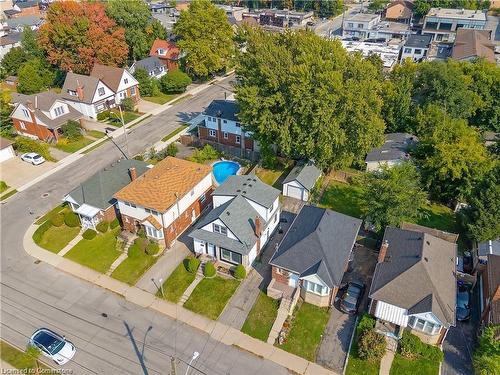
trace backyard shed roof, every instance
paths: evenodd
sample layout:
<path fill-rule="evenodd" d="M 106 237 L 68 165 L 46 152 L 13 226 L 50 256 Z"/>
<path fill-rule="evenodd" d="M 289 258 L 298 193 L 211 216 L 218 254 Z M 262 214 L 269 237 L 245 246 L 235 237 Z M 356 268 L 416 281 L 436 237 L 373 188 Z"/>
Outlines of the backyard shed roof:
<path fill-rule="evenodd" d="M 283 182 L 285 184 L 295 180 L 299 182 L 302 186 L 309 190 L 313 188 L 316 182 L 321 175 L 321 170 L 315 166 L 314 162 L 310 161 L 302 161 L 297 163 L 287 176 Z"/>

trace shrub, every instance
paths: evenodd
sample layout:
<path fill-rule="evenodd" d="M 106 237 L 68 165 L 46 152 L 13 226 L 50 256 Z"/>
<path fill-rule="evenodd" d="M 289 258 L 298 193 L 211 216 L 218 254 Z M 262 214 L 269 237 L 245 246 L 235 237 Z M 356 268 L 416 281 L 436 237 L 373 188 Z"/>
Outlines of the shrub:
<path fill-rule="evenodd" d="M 160 78 L 160 82 L 161 90 L 165 93 L 180 93 L 185 91 L 187 86 L 192 83 L 191 78 L 185 73 L 178 69 L 177 69 L 168 72 L 168 73 Z"/>
<path fill-rule="evenodd" d="M 146 238 L 146 234 L 144 228 L 141 227 L 137 232 L 138 237 L 142 238 Z"/>
<path fill-rule="evenodd" d="M 156 96 L 160 96 L 161 94 L 160 84 L 158 80 L 153 80 L 152 83 L 152 89 L 151 96 L 155 97 Z"/>
<path fill-rule="evenodd" d="M 234 270 L 234 277 L 239 280 L 241 280 L 245 278 L 246 276 L 246 270 L 243 265 L 240 264 L 236 266 Z"/>
<path fill-rule="evenodd" d="M 95 238 L 97 234 L 98 233 L 94 230 L 89 228 L 90 229 L 85 230 L 83 234 L 82 235 L 83 238 L 87 240 L 91 240 Z"/>
<path fill-rule="evenodd" d="M 135 104 L 132 98 L 128 97 L 126 98 L 124 98 L 121 102 L 121 107 L 126 111 L 133 111 L 135 106 Z"/>
<path fill-rule="evenodd" d="M 142 253 L 139 247 L 136 243 L 133 243 L 129 248 L 127 253 L 128 257 L 139 257 L 141 254 Z"/>
<path fill-rule="evenodd" d="M 35 243 L 39 243 L 42 239 L 43 236 L 46 231 L 52 227 L 52 225 L 51 220 L 47 220 L 37 228 L 32 237 Z"/>
<path fill-rule="evenodd" d="M 111 229 L 114 229 L 120 226 L 120 222 L 119 222 L 118 218 L 115 218 L 115 219 L 111 221 L 110 226 Z"/>
<path fill-rule="evenodd" d="M 214 277 L 216 273 L 216 270 L 214 264 L 211 262 L 207 262 L 204 267 L 203 273 L 205 277 Z"/>
<path fill-rule="evenodd" d="M 64 215 L 61 213 L 59 213 L 55 215 L 50 220 L 53 226 L 59 227 L 63 225 L 64 221 Z"/>
<path fill-rule="evenodd" d="M 442 361 L 443 357 L 443 353 L 438 347 L 430 345 L 424 343 L 416 336 L 404 330 L 402 337 L 400 341 L 400 351 L 403 356 L 410 359 L 420 357 L 430 360 L 435 361 Z"/>
<path fill-rule="evenodd" d="M 69 227 L 76 227 L 80 225 L 80 223 L 78 215 L 73 212 L 69 212 L 65 214 L 64 219 L 65 224 Z"/>
<path fill-rule="evenodd" d="M 152 79 L 149 75 L 146 70 L 142 68 L 137 68 L 134 73 L 134 77 L 138 81 L 140 89 L 140 92 L 142 96 L 151 96 L 152 94 L 153 86 Z"/>
<path fill-rule="evenodd" d="M 368 314 L 364 312 L 360 319 L 356 328 L 356 334 L 358 337 L 362 335 L 361 334 L 367 330 L 372 329 L 375 327 L 376 322 L 374 318 Z"/>
<path fill-rule="evenodd" d="M 101 222 L 97 224 L 96 229 L 101 233 L 106 233 L 109 227 L 109 222 L 105 221 L 101 221 Z"/>
<path fill-rule="evenodd" d="M 188 158 L 188 160 L 199 163 L 205 163 L 205 162 L 219 158 L 219 152 L 215 150 L 212 146 L 209 145 L 205 145 L 202 149 L 198 149 L 194 151 L 192 155 Z"/>
<path fill-rule="evenodd" d="M 47 143 L 31 139 L 31 138 L 20 136 L 15 138 L 14 147 L 19 154 L 31 152 L 37 153 L 49 161 L 53 161 L 54 159 L 50 154 L 49 147 Z"/>
<path fill-rule="evenodd" d="M 159 251 L 159 247 L 158 243 L 154 242 L 150 242 L 146 247 L 146 254 L 151 255 L 151 256 L 156 255 Z"/>
<path fill-rule="evenodd" d="M 82 138 L 81 128 L 79 122 L 72 120 L 68 120 L 67 123 L 62 125 L 61 129 L 65 137 L 70 140 L 74 140 Z"/>
<path fill-rule="evenodd" d="M 193 258 L 189 258 L 189 260 L 187 264 L 187 271 L 191 273 L 196 273 L 200 264 L 200 260 L 196 258 L 192 257 Z"/>
<path fill-rule="evenodd" d="M 177 145 L 173 142 L 167 146 L 166 151 L 167 155 L 170 156 L 175 157 L 178 152 L 178 148 Z"/>
<path fill-rule="evenodd" d="M 110 113 L 109 109 L 108 111 L 104 111 L 100 113 L 97 114 L 97 120 L 99 121 L 103 121 L 109 118 L 110 114 Z"/>
<path fill-rule="evenodd" d="M 497 338 L 500 333 L 500 325 L 492 325 L 485 328 L 478 340 L 478 344 L 475 349 L 473 357 L 473 362 L 475 374 L 479 375 L 500 374 L 500 342 Z"/>
<path fill-rule="evenodd" d="M 358 354 L 361 359 L 373 362 L 381 359 L 385 353 L 386 347 L 386 342 L 384 336 L 373 329 L 368 329 L 363 332 L 359 338 L 358 343 Z"/>
<path fill-rule="evenodd" d="M 136 239 L 135 238 L 134 244 L 136 244 L 141 252 L 145 252 L 147 246 L 149 242 L 150 241 L 146 238 L 144 237 L 140 237 Z"/>

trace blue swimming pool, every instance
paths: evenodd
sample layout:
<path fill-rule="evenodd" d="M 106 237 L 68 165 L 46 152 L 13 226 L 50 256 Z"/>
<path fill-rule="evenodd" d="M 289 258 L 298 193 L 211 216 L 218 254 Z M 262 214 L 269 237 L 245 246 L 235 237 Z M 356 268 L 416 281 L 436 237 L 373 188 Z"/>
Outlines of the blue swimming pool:
<path fill-rule="evenodd" d="M 213 164 L 213 174 L 216 181 L 219 185 L 223 183 L 228 177 L 232 175 L 236 175 L 239 169 L 240 169 L 240 165 L 236 162 L 230 161 L 221 161 Z"/>

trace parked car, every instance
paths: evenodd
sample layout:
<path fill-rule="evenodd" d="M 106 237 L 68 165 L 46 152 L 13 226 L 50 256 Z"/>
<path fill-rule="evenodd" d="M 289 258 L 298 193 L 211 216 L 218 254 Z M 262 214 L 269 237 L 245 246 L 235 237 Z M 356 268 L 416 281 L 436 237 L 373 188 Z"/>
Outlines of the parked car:
<path fill-rule="evenodd" d="M 362 282 L 358 281 L 353 281 L 348 283 L 347 289 L 341 298 L 340 305 L 340 310 L 348 314 L 352 315 L 356 314 L 364 292 L 365 286 Z"/>
<path fill-rule="evenodd" d="M 57 364 L 62 365 L 66 363 L 73 358 L 76 352 L 75 346 L 70 342 L 66 340 L 64 336 L 59 335 L 51 330 L 45 328 L 41 328 L 34 332 L 30 339 L 30 344 L 38 348 L 43 355 L 54 360 Z"/>
<path fill-rule="evenodd" d="M 459 284 L 457 290 L 457 298 L 456 319 L 459 321 L 464 321 L 469 320 L 471 316 L 470 297 L 470 290 L 468 286 L 464 284 Z"/>
<path fill-rule="evenodd" d="M 40 155 L 36 153 L 32 152 L 30 153 L 26 153 L 22 155 L 21 156 L 21 160 L 28 162 L 34 165 L 38 165 L 43 163 L 47 160 Z"/>

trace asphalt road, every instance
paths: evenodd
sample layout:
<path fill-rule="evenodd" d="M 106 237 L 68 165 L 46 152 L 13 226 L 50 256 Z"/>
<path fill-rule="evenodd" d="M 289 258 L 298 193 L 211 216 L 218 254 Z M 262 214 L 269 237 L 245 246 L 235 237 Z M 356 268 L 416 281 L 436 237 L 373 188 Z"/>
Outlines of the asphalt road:
<path fill-rule="evenodd" d="M 0 313 L 0 333 L 2 338 L 20 347 L 25 347 L 29 337 L 36 328 L 46 327 L 63 334 L 77 346 L 77 355 L 63 368 L 71 370 L 73 374 L 170 374 L 170 356 L 177 357 L 177 374 L 183 374 L 194 351 L 202 353 L 192 365 L 197 369 L 191 369 L 189 374 L 288 374 L 287 370 L 271 362 L 210 339 L 208 335 L 153 311 L 139 307 L 108 291 L 57 270 L 46 264 L 37 262 L 26 254 L 22 246 L 23 235 L 35 217 L 41 215 L 60 202 L 64 195 L 94 173 L 127 153 L 123 136 L 115 140 L 116 144 L 109 142 L 89 154 L 24 191 L 20 192 L 1 206 L 0 217 L 1 252 Z M 178 126 L 182 122 L 197 114 L 214 99 L 223 97 L 229 86 L 229 78 L 193 97 L 185 100 L 134 128 L 128 135 L 128 147 L 131 155 L 144 151 Z M 43 193 L 48 193 L 48 197 L 42 198 Z M 29 214 L 29 208 L 34 212 L 33 216 Z"/>

